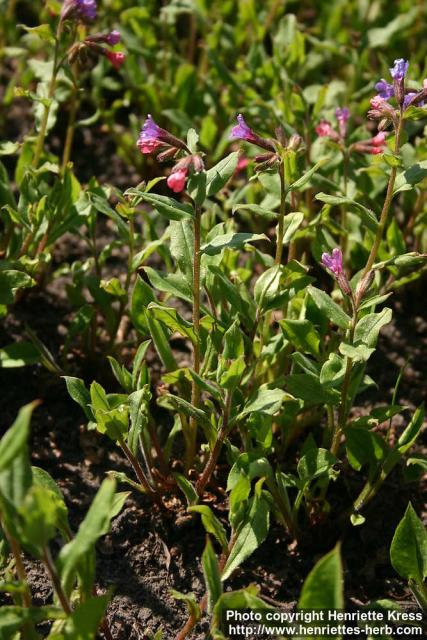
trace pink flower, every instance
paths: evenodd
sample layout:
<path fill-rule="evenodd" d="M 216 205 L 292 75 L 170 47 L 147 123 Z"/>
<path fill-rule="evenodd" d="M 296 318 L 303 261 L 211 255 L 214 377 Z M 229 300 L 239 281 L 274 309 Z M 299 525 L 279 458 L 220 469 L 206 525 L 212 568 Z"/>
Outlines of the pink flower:
<path fill-rule="evenodd" d="M 380 109 L 386 100 L 378 94 L 372 98 L 371 97 L 370 103 L 373 109 Z"/>
<path fill-rule="evenodd" d="M 372 146 L 369 151 L 371 154 L 376 155 L 380 154 L 383 152 L 383 148 L 381 147 Z"/>
<path fill-rule="evenodd" d="M 375 147 L 381 147 L 385 145 L 386 136 L 386 132 L 380 132 L 370 140 L 370 144 L 374 146 Z"/>
<path fill-rule="evenodd" d="M 169 176 L 167 180 L 167 184 L 176 194 L 184 190 L 187 178 L 188 170 L 183 168 L 172 172 Z"/>
<path fill-rule="evenodd" d="M 325 120 L 321 120 L 315 129 L 318 136 L 323 137 L 331 136 L 333 132 L 332 126 L 331 126 L 330 122 L 329 122 Z"/>
<path fill-rule="evenodd" d="M 111 63 L 116 70 L 117 70 L 121 67 L 125 60 L 126 55 L 122 52 L 116 52 L 112 51 L 104 50 L 104 54 Z"/>
<path fill-rule="evenodd" d="M 249 163 L 249 159 L 248 158 L 244 156 L 240 156 L 237 163 L 236 172 L 242 171 L 243 170 L 247 167 Z"/>

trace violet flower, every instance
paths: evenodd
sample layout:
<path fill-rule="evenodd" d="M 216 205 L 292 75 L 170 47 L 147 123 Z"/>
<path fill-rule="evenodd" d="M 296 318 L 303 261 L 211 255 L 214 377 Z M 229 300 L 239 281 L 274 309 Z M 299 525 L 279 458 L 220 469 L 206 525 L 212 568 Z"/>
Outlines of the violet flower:
<path fill-rule="evenodd" d="M 186 144 L 181 140 L 170 133 L 166 130 L 157 125 L 150 114 L 148 114 L 141 131 L 137 143 L 138 147 L 143 154 L 148 154 L 154 151 L 160 146 L 168 146 L 176 149 L 174 150 L 182 149 L 189 153 L 189 150 Z"/>
<path fill-rule="evenodd" d="M 343 258 L 342 253 L 340 248 L 336 247 L 333 250 L 331 254 L 326 253 L 326 252 L 322 254 L 321 261 L 323 266 L 328 269 L 336 276 L 338 276 L 343 273 Z"/>
<path fill-rule="evenodd" d="M 97 7 L 96 0 L 65 0 L 62 8 L 60 17 L 61 21 L 67 19 L 74 17 L 83 21 L 84 22 L 90 22 L 96 19 L 97 13 Z"/>
<path fill-rule="evenodd" d="M 394 96 L 394 88 L 392 84 L 388 83 L 385 79 L 381 79 L 380 81 L 375 84 L 375 88 L 377 91 L 379 96 L 386 100 Z"/>
<path fill-rule="evenodd" d="M 340 248 L 337 247 L 333 249 L 331 254 L 323 253 L 321 259 L 322 266 L 328 269 L 334 276 L 341 290 L 345 295 L 352 296 L 352 290 L 346 274 L 343 269 L 343 256 Z"/>
<path fill-rule="evenodd" d="M 238 114 L 237 118 L 238 124 L 232 128 L 230 135 L 230 139 L 241 139 L 256 145 L 269 151 L 270 152 L 275 153 L 275 149 L 272 143 L 267 139 L 260 136 L 252 130 L 246 122 L 242 114 Z"/>
<path fill-rule="evenodd" d="M 104 41 L 105 43 L 111 46 L 114 46 L 119 43 L 121 39 L 121 35 L 119 31 L 115 30 L 114 30 L 110 32 L 105 36 Z"/>
<path fill-rule="evenodd" d="M 232 128 L 230 135 L 230 139 L 240 139 L 245 140 L 249 142 L 256 142 L 257 137 L 253 130 L 248 126 L 242 114 L 238 114 L 237 119 L 238 123 L 239 124 Z"/>
<path fill-rule="evenodd" d="M 405 77 L 410 63 L 402 58 L 394 60 L 394 66 L 390 70 L 391 77 L 396 81 L 402 81 Z"/>

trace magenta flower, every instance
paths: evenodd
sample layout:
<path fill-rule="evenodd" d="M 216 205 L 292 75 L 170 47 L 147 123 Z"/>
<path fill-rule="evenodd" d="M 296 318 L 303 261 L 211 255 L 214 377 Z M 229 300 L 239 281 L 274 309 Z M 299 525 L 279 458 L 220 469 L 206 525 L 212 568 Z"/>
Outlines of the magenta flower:
<path fill-rule="evenodd" d="M 117 71 L 120 67 L 121 67 L 125 60 L 126 55 L 122 52 L 117 52 L 111 51 L 104 49 L 103 51 L 105 56 L 110 62 Z"/>
<path fill-rule="evenodd" d="M 113 30 L 105 36 L 104 42 L 110 46 L 114 46 L 119 43 L 121 39 L 121 35 L 117 30 Z"/>
<path fill-rule="evenodd" d="M 258 137 L 252 129 L 246 123 L 242 114 L 238 114 L 237 119 L 238 123 L 239 124 L 232 128 L 230 135 L 230 139 L 240 139 L 245 140 L 251 142 L 256 142 Z"/>
<path fill-rule="evenodd" d="M 332 132 L 333 134 L 333 129 L 330 123 L 331 122 L 329 122 L 325 120 L 321 120 L 318 124 L 315 129 L 318 136 L 323 137 L 331 136 Z"/>
<path fill-rule="evenodd" d="M 380 81 L 375 84 L 375 88 L 377 91 L 379 96 L 386 100 L 394 96 L 394 88 L 392 84 L 388 83 L 385 79 L 381 79 Z"/>
<path fill-rule="evenodd" d="M 405 77 L 410 63 L 402 58 L 394 60 L 394 66 L 390 69 L 390 73 L 393 79 L 397 81 L 402 81 Z"/>
<path fill-rule="evenodd" d="M 188 170 L 184 168 L 180 168 L 172 172 L 167 179 L 167 185 L 176 193 L 182 192 L 185 187 L 186 179 L 187 181 Z"/>
<path fill-rule="evenodd" d="M 374 146 L 375 147 L 380 147 L 384 146 L 386 138 L 386 133 L 384 132 L 380 132 L 370 140 L 370 144 Z"/>
<path fill-rule="evenodd" d="M 325 253 L 322 254 L 321 261 L 323 266 L 332 272 L 336 276 L 340 276 L 343 272 L 343 258 L 342 253 L 340 248 L 337 247 L 333 249 L 331 254 Z"/>

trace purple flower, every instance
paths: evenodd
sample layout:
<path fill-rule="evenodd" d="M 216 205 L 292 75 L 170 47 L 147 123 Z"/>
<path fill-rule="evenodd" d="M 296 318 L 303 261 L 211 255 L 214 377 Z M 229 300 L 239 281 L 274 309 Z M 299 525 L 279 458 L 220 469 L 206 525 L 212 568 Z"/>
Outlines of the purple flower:
<path fill-rule="evenodd" d="M 144 123 L 137 142 L 137 146 L 143 154 L 149 154 L 159 146 L 161 145 L 162 130 L 155 122 L 149 113 Z"/>
<path fill-rule="evenodd" d="M 342 107 L 344 108 L 337 108 L 335 112 L 335 114 L 336 118 L 339 123 L 346 123 L 350 117 L 350 112 L 348 108 L 346 107 Z"/>
<path fill-rule="evenodd" d="M 105 43 L 111 46 L 113 46 L 119 43 L 121 39 L 121 35 L 120 34 L 117 30 L 113 30 L 105 36 Z"/>
<path fill-rule="evenodd" d="M 388 99 L 394 96 L 394 88 L 392 84 L 388 83 L 387 83 L 385 79 L 381 79 L 380 81 L 375 84 L 375 88 L 377 91 L 379 96 L 380 96 L 384 99 Z"/>
<path fill-rule="evenodd" d="M 70 18 L 75 17 L 83 21 L 94 21 L 97 15 L 97 7 L 96 0 L 65 0 L 61 12 L 61 21 Z"/>
<path fill-rule="evenodd" d="M 410 92 L 405 95 L 403 102 L 403 108 L 406 109 L 409 105 L 411 102 L 413 98 L 417 96 L 417 93 L 415 92 Z"/>
<path fill-rule="evenodd" d="M 410 63 L 402 58 L 394 60 L 394 66 L 390 69 L 390 73 L 393 79 L 398 81 L 402 81 L 405 77 Z"/>
<path fill-rule="evenodd" d="M 258 138 L 252 129 L 246 123 L 242 114 L 239 114 L 237 117 L 238 124 L 232 130 L 230 136 L 231 139 L 240 139 L 245 140 L 251 142 L 255 142 Z"/>
<path fill-rule="evenodd" d="M 343 272 L 343 258 L 341 250 L 337 247 L 333 249 L 332 254 L 324 253 L 322 254 L 321 261 L 323 266 L 331 271 L 335 276 L 340 276 Z"/>

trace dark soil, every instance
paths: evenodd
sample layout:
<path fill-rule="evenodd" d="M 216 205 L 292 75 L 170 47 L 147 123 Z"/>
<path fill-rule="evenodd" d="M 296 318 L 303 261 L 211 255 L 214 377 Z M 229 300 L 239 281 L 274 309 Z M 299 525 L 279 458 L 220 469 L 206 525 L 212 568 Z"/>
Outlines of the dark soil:
<path fill-rule="evenodd" d="M 170 588 L 185 592 L 193 591 L 198 599 L 203 596 L 204 588 L 200 562 L 206 536 L 199 519 L 186 516 L 185 505 L 177 498 L 171 498 L 167 509 L 161 512 L 144 496 L 131 493 L 120 516 L 114 520 L 111 531 L 97 546 L 97 586 L 99 593 L 112 588 L 113 596 L 107 615 L 114 640 L 138 640 L 162 627 L 165 640 L 172 639 L 187 618 L 185 605 L 170 596 Z M 363 604 L 378 598 L 389 598 L 405 605 L 413 603 L 410 591 L 390 566 L 388 551 L 394 530 L 410 499 L 419 513 L 424 513 L 422 486 L 418 483 L 405 483 L 400 468 L 390 476 L 377 497 L 366 510 L 367 525 L 356 528 L 334 522 L 320 524 L 305 531 L 299 546 L 295 547 L 282 528 L 273 522 L 267 541 L 225 585 L 228 590 L 254 583 L 259 586 L 263 595 L 290 606 L 296 603 L 304 579 L 318 558 L 333 547 L 338 539 L 342 541 L 345 570 L 345 590 L 348 603 Z M 33 414 L 31 447 L 33 463 L 44 468 L 54 477 L 64 494 L 69 510 L 72 530 L 76 530 L 107 471 L 111 469 L 129 471 L 127 462 L 118 450 L 106 439 L 85 431 L 82 411 L 68 396 L 63 381 L 37 366 L 0 371 L 0 382 L 2 393 L 1 429 L 5 430 L 12 422 L 20 406 L 37 398 L 43 401 Z M 412 409 L 424 399 L 425 389 L 424 374 L 427 355 L 427 325 L 422 296 L 414 289 L 404 295 L 395 295 L 393 323 L 383 330 L 379 345 L 368 372 L 378 382 L 378 389 L 360 397 L 360 412 L 368 412 L 371 407 L 390 401 L 399 370 L 409 356 L 397 400 Z M 49 289 L 45 292 L 32 291 L 13 307 L 0 332 L 0 345 L 8 344 L 21 335 L 25 324 L 30 324 L 56 357 L 70 316 L 65 297 Z M 51 587 L 41 564 L 28 559 L 26 563 L 35 605 L 52 601 Z M 332 492 L 332 503 L 348 507 L 360 488 L 350 474 L 347 486 L 338 481 Z M 208 624 L 203 622 L 192 637 L 199 640 L 207 637 Z M 222 518 L 225 510 L 218 492 L 213 507 Z M 397 418 L 394 425 L 398 432 L 403 425 L 403 419 Z"/>

